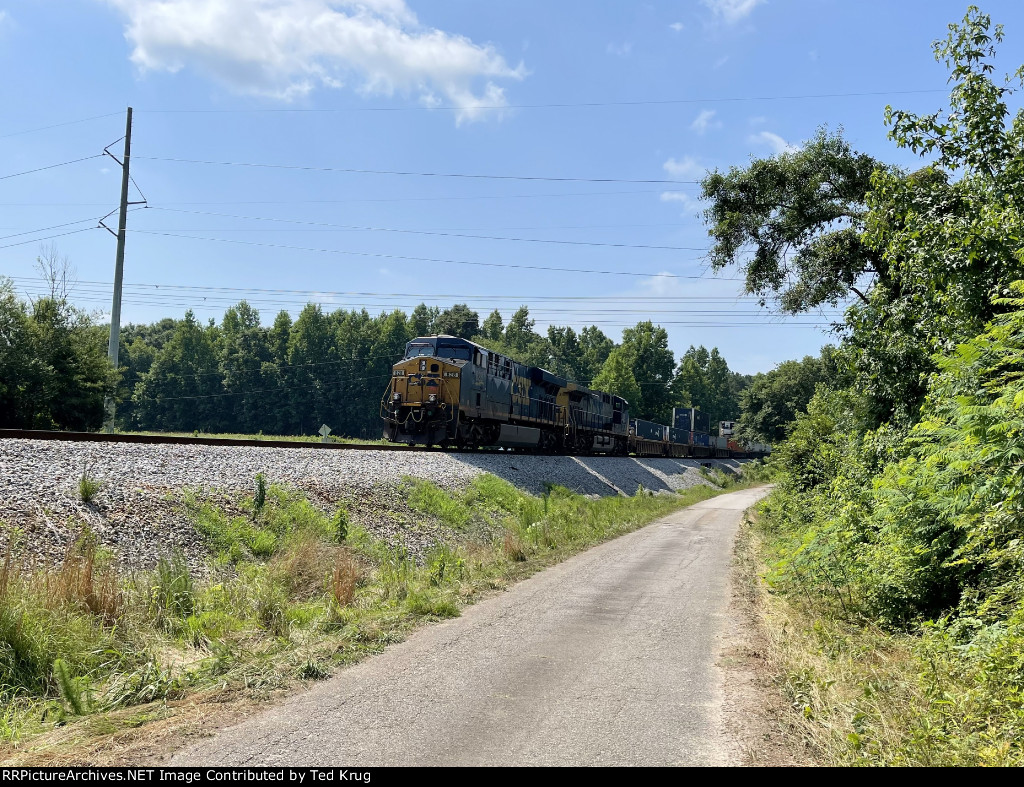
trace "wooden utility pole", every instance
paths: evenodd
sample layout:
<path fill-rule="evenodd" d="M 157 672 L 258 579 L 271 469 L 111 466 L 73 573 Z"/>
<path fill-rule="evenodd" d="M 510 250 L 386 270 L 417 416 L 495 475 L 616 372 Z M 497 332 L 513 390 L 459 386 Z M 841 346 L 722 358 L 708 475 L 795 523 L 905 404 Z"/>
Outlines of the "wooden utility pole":
<path fill-rule="evenodd" d="M 122 168 L 122 178 L 115 264 L 115 269 L 108 349 L 108 358 L 113 368 L 118 369 L 123 271 L 125 247 L 127 214 L 130 179 L 130 159 L 132 124 L 132 108 L 128 106 L 124 144 L 123 161 L 119 162 Z M 104 432 L 114 432 L 115 403 L 113 397 L 108 395 L 105 402 L 105 417 Z"/>

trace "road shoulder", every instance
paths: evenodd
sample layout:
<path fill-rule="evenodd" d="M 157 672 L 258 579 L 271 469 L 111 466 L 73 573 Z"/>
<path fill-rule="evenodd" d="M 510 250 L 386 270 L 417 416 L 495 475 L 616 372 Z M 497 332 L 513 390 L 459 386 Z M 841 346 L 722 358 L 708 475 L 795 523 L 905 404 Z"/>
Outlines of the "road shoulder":
<path fill-rule="evenodd" d="M 729 579 L 729 594 L 727 615 L 716 663 L 720 672 L 724 702 L 722 718 L 727 735 L 739 744 L 742 754 L 741 765 L 757 767 L 811 766 L 815 764 L 790 717 L 793 712 L 779 689 L 778 678 L 769 660 L 762 613 L 764 588 L 756 553 L 751 543 L 752 536 L 748 510 L 744 515 L 737 533 Z"/>

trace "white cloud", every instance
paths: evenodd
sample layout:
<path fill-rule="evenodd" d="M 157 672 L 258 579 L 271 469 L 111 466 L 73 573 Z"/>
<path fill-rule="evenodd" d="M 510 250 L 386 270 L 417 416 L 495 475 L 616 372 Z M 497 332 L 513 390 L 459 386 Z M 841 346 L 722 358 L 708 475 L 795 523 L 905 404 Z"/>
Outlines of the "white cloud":
<path fill-rule="evenodd" d="M 702 202 L 688 194 L 680 191 L 666 191 L 661 193 L 660 198 L 662 202 L 679 202 L 687 213 L 682 214 L 685 218 L 702 207 Z"/>
<path fill-rule="evenodd" d="M 767 117 L 762 115 L 757 116 L 753 116 L 748 119 L 748 122 L 752 125 L 761 125 L 767 122 Z"/>
<path fill-rule="evenodd" d="M 756 6 L 760 5 L 765 0 L 702 0 L 703 4 L 711 10 L 715 16 L 721 19 L 728 24 L 734 24 L 749 16 Z"/>
<path fill-rule="evenodd" d="M 675 22 L 671 24 L 670 23 L 669 28 L 676 33 L 680 33 L 685 29 L 685 25 L 680 22 Z"/>
<path fill-rule="evenodd" d="M 716 114 L 715 110 L 704 109 L 698 115 L 692 123 L 690 127 L 699 134 L 703 134 L 710 129 L 720 128 L 723 124 L 719 121 L 714 120 Z"/>
<path fill-rule="evenodd" d="M 749 141 L 755 144 L 766 145 L 772 148 L 775 154 L 779 154 L 798 151 L 801 147 L 788 143 L 785 139 L 779 135 L 768 131 L 762 131 L 749 137 Z"/>
<path fill-rule="evenodd" d="M 506 105 L 505 91 L 495 81 L 522 79 L 527 72 L 522 64 L 513 69 L 491 44 L 477 44 L 466 37 L 421 25 L 404 0 L 135 0 L 105 0 L 127 16 L 125 35 L 133 47 L 131 59 L 141 70 L 174 73 L 189 67 L 210 76 L 239 92 L 289 100 L 309 94 L 318 87 L 339 88 L 351 79 L 363 94 L 412 94 L 428 105 L 450 104 L 459 108 L 458 121 L 476 119 L 483 114 L 482 108 Z"/>
<path fill-rule="evenodd" d="M 621 44 L 609 43 L 606 48 L 607 53 L 610 54 L 621 57 L 626 57 L 630 55 L 633 46 L 632 42 L 627 41 Z"/>
<path fill-rule="evenodd" d="M 642 294 L 650 296 L 672 296 L 686 294 L 688 289 L 678 277 L 668 272 L 661 272 L 650 277 L 639 280 L 638 288 Z"/>
<path fill-rule="evenodd" d="M 678 178 L 691 178 L 695 179 L 704 174 L 704 167 L 700 165 L 694 157 L 684 155 L 681 159 L 671 158 L 664 162 L 663 169 L 672 176 Z"/>

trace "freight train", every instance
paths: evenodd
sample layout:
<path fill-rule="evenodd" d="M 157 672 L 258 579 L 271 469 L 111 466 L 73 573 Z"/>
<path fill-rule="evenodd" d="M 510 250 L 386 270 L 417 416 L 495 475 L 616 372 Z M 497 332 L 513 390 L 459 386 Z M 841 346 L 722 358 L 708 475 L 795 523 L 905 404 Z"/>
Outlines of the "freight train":
<path fill-rule="evenodd" d="M 725 436 L 711 437 L 706 413 L 694 408 L 675 409 L 672 427 L 630 418 L 628 402 L 620 397 L 575 383 L 538 367 L 526 365 L 467 340 L 447 335 L 418 336 L 407 344 L 404 357 L 393 366 L 391 379 L 381 402 L 381 415 L 385 423 L 384 437 L 390 442 L 461 448 L 498 447 L 547 453 L 695 457 L 762 456 L 770 450 L 767 446 L 742 447 Z"/>

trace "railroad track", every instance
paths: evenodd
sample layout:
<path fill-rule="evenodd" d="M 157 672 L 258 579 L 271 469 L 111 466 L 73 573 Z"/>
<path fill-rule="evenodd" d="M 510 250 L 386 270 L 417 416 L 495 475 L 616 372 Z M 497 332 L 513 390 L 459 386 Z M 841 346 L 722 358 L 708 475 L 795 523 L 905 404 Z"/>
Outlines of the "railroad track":
<path fill-rule="evenodd" d="M 293 448 L 309 448 L 330 450 L 415 451 L 441 452 L 446 450 L 436 447 L 428 448 L 394 444 L 369 443 L 313 442 L 296 440 L 251 438 L 223 438 L 195 436 L 130 434 L 30 430 L 0 429 L 0 440 L 11 439 L 46 440 L 68 442 L 121 443 L 156 445 L 188 445 L 244 447 Z"/>
<path fill-rule="evenodd" d="M 329 450 L 452 453 L 514 453 L 518 455 L 538 453 L 522 449 L 492 448 L 467 449 L 415 446 L 402 444 L 370 443 L 314 442 L 281 439 L 243 438 L 223 438 L 194 436 L 104 433 L 39 430 L 0 429 L 0 441 L 7 439 L 56 441 L 61 442 L 120 443 L 154 445 L 185 445 L 274 448 L 306 448 Z M 635 458 L 634 453 L 617 457 L 611 454 L 597 454 L 597 456 L 612 458 Z M 695 459 L 705 462 L 711 461 L 714 457 L 676 457 Z M 644 458 L 665 458 L 657 455 L 644 455 Z"/>

